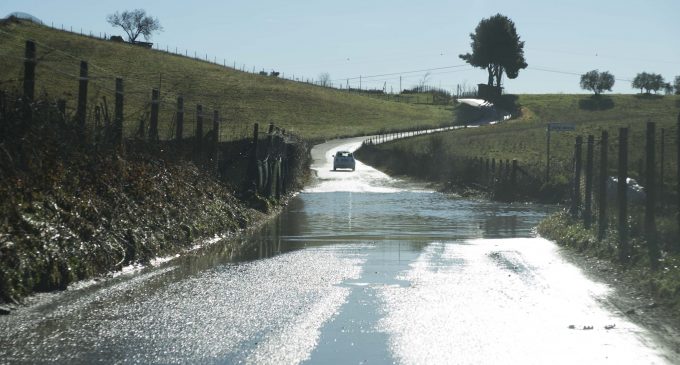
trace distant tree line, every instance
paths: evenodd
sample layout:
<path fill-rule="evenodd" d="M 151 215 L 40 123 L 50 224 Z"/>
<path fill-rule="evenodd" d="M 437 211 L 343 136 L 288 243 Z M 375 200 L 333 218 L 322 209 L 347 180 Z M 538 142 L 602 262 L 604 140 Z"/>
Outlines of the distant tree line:
<path fill-rule="evenodd" d="M 632 80 L 631 85 L 633 88 L 640 89 L 640 93 L 650 94 L 653 90 L 655 94 L 661 90 L 666 94 L 680 94 L 680 76 L 676 76 L 673 83 L 666 82 L 662 75 L 653 73 L 641 72 Z M 607 71 L 600 72 L 597 70 L 593 70 L 581 75 L 580 84 L 582 89 L 591 91 L 597 96 L 606 91 L 611 91 L 615 81 L 615 76 Z"/>
<path fill-rule="evenodd" d="M 667 86 L 662 75 L 653 73 L 641 72 L 643 73 L 638 73 L 632 82 L 632 88 L 640 89 L 640 93 L 643 93 L 643 88 L 648 95 L 652 91 L 656 92 L 663 88 Z M 670 84 L 667 85 L 670 86 Z"/>

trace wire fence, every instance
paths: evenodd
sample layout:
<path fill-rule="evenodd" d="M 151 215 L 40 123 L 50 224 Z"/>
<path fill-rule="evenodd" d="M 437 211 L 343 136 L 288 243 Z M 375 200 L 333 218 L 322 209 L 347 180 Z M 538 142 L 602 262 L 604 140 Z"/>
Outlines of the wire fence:
<path fill-rule="evenodd" d="M 570 210 L 573 217 L 579 219 L 586 228 L 596 230 L 599 241 L 610 235 L 616 237 L 617 245 L 611 248 L 618 252 L 620 260 L 625 262 L 638 261 L 643 257 L 650 262 L 652 268 L 657 269 L 661 264 L 666 253 L 680 253 L 680 145 L 680 114 L 676 126 L 660 128 L 653 122 L 647 122 L 645 130 L 632 132 L 628 127 L 620 128 L 611 139 L 608 131 L 603 131 L 599 139 L 590 134 L 585 141 L 579 136 L 575 140 L 572 191 Z"/>
<path fill-rule="evenodd" d="M 157 154 L 166 159 L 186 159 L 239 186 L 253 184 L 251 188 L 264 195 L 279 197 L 295 185 L 305 160 L 304 143 L 299 138 L 271 125 L 267 135 L 269 143 L 261 144 L 265 148 L 257 149 L 257 128 L 253 139 L 251 126 L 246 130 L 242 124 L 226 120 L 217 108 L 207 108 L 199 103 L 193 108 L 186 108 L 183 93 L 166 87 L 164 98 L 158 88 L 143 89 L 140 83 L 131 83 L 132 87 L 126 89 L 125 79 L 113 77 L 113 86 L 108 85 L 114 75 L 102 67 L 91 67 L 88 62 L 80 61 L 76 72 L 59 72 L 49 63 L 55 61 L 55 55 L 64 55 L 49 48 L 42 52 L 36 42 L 26 41 L 24 45 L 25 56 L 20 64 L 16 58 L 9 60 L 20 65 L 22 72 L 19 78 L 23 90 L 0 91 L 0 104 L 5 135 L 19 137 L 36 126 L 34 121 L 41 120 L 37 125 L 43 125 L 54 120 L 54 115 L 58 114 L 59 123 L 77 129 L 80 144 L 98 149 L 112 149 L 120 154 L 129 151 Z M 54 91 L 65 84 L 70 91 L 57 91 L 57 97 L 51 97 L 45 88 L 37 95 L 36 86 L 43 77 Z M 64 96 L 72 96 L 73 89 L 77 89 L 76 104 L 68 107 Z M 202 95 L 191 94 L 193 100 Z"/>
<path fill-rule="evenodd" d="M 217 56 L 205 51 L 200 51 L 166 44 L 143 42 L 126 42 L 118 35 L 105 32 L 86 30 L 80 27 L 67 26 L 53 22 L 47 23 L 41 22 L 40 25 L 71 34 L 89 38 L 95 40 L 124 43 L 133 46 L 144 47 L 156 52 L 183 57 L 213 65 L 255 75 L 280 78 L 290 81 L 318 87 L 374 97 L 388 101 L 418 104 L 440 104 L 444 102 L 443 98 L 435 96 L 444 89 L 428 85 L 423 85 L 421 79 L 419 82 L 422 94 L 433 94 L 428 98 L 419 97 L 412 95 L 408 95 L 408 89 L 401 89 L 401 80 L 421 76 L 411 74 L 424 72 L 428 75 L 432 75 L 431 71 L 446 73 L 467 71 L 471 69 L 467 64 L 389 74 L 360 76 L 333 80 L 321 76 L 317 79 L 298 74 L 277 70 L 271 67 L 259 67 Z M 477 96 L 476 91 L 464 89 L 458 84 L 458 91 L 455 96 L 447 92 L 448 97 L 445 102 L 451 102 L 453 96 L 458 97 L 472 97 Z M 395 81 L 399 80 L 399 88 L 395 93 L 391 86 L 388 90 L 386 81 Z M 62 53 L 65 57 L 78 58 L 63 51 L 53 50 Z M 389 78 L 379 77 L 387 75 L 394 76 Z M 41 47 L 48 49 L 46 45 L 41 43 Z M 0 33 L 11 34 L 1 30 Z M 100 67 L 100 71 L 108 71 Z M 443 71 L 439 69 L 455 69 Z"/>

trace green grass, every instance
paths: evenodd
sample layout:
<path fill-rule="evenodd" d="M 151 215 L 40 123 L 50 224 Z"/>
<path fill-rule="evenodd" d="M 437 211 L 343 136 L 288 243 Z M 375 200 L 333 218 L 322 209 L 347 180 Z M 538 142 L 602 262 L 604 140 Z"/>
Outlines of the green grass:
<path fill-rule="evenodd" d="M 621 263 L 618 257 L 616 231 L 610 230 L 604 240 L 598 242 L 594 229 L 585 229 L 581 222 L 572 218 L 564 211 L 553 215 L 541 222 L 537 228 L 539 234 L 560 244 L 576 251 L 581 252 L 588 256 L 611 261 L 619 279 L 628 285 L 632 284 L 648 292 L 655 298 L 670 309 L 669 313 L 677 319 L 680 314 L 680 255 L 676 252 L 671 251 L 664 255 L 658 270 L 651 270 L 645 241 L 643 237 L 631 237 L 631 257 L 627 263 Z M 677 238 L 677 225 L 673 230 Z M 675 220 L 671 224 L 675 226 Z"/>
<path fill-rule="evenodd" d="M 521 165 L 533 170 L 538 174 L 543 174 L 546 161 L 546 125 L 551 122 L 564 122 L 575 123 L 577 129 L 573 132 L 551 133 L 551 168 L 554 178 L 563 180 L 571 176 L 571 163 L 576 135 L 586 136 L 592 133 L 598 141 L 602 130 L 609 130 L 609 164 L 611 171 L 616 167 L 618 127 L 629 127 L 629 166 L 633 176 L 639 175 L 639 167 L 644 155 L 646 121 L 657 122 L 657 147 L 660 143 L 661 128 L 665 129 L 664 171 L 667 181 L 676 174 L 676 126 L 680 103 L 680 96 L 608 95 L 597 106 L 602 105 L 602 110 L 592 110 L 593 98 L 588 95 L 559 95 L 519 95 L 516 102 L 521 106 L 522 115 L 518 118 L 498 125 L 452 131 L 435 136 L 426 136 L 389 143 L 381 148 L 408 150 L 418 154 L 428 152 L 434 142 L 443 153 L 455 156 L 506 159 L 518 159 Z M 657 151 L 657 160 L 661 155 Z"/>
<path fill-rule="evenodd" d="M 201 103 L 211 117 L 213 109 L 218 109 L 227 127 L 221 129 L 221 138 L 228 140 L 250 135 L 253 123 L 273 123 L 306 138 L 318 139 L 374 133 L 381 130 L 393 130 L 450 123 L 455 117 L 453 107 L 403 103 L 299 83 L 272 77 L 251 74 L 193 59 L 119 43 L 94 39 L 26 22 L 6 22 L 0 25 L 0 89 L 21 88 L 25 39 L 32 39 L 37 42 L 38 58 L 36 90 L 52 97 L 67 99 L 71 114 L 77 97 L 77 77 L 80 59 L 89 61 L 90 78 L 89 95 L 90 117 L 94 112 L 94 105 L 100 104 L 105 96 L 111 109 L 115 76 L 123 77 L 125 84 L 125 130 L 128 135 L 133 133 L 140 120 L 149 109 L 151 90 L 160 86 L 162 96 L 160 126 L 161 138 L 172 136 L 174 111 L 177 96 L 182 95 L 186 101 L 185 134 L 192 135 L 194 128 L 195 105 Z"/>

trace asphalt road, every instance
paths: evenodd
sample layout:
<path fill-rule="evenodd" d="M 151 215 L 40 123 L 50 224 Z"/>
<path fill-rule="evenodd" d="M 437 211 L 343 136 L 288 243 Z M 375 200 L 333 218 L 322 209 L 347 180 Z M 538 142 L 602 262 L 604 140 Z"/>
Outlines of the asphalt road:
<path fill-rule="evenodd" d="M 417 183 L 394 179 L 359 162 L 355 171 L 332 171 L 330 156 L 336 151 L 357 148 L 362 139 L 351 139 L 319 145 L 312 151 L 318 180 L 295 198 L 280 216 L 258 232 L 238 240 L 249 248 L 236 258 L 218 242 L 191 254 L 106 280 L 80 283 L 61 293 L 32 297 L 30 305 L 0 319 L 0 363 L 224 363 L 291 364 L 306 363 L 501 364 L 679 363 L 676 353 L 655 341 L 653 333 L 630 322 L 625 315 L 608 303 L 613 290 L 603 283 L 593 281 L 566 259 L 554 243 L 535 236 L 534 226 L 555 207 L 520 204 L 505 204 L 444 196 Z"/>

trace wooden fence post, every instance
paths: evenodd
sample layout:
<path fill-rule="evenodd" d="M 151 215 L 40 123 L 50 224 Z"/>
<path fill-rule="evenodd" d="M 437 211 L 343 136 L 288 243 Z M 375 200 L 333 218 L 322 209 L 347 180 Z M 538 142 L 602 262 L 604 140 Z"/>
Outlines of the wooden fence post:
<path fill-rule="evenodd" d="M 273 170 L 273 152 L 274 144 L 273 146 L 274 136 L 274 124 L 270 122 L 268 132 L 268 138 L 266 163 L 264 167 L 266 171 L 265 188 L 265 192 L 267 197 L 272 197 L 273 178 L 272 174 Z"/>
<path fill-rule="evenodd" d="M 4 116 L 6 113 L 7 100 L 6 99 L 6 94 L 4 90 L 0 90 L 0 116 Z"/>
<path fill-rule="evenodd" d="M 66 117 L 66 100 L 62 99 L 58 99 L 57 102 L 57 108 L 59 112 L 62 119 L 63 120 L 65 121 Z"/>
<path fill-rule="evenodd" d="M 288 191 L 288 184 L 289 180 L 288 167 L 289 161 L 288 146 L 286 143 L 285 137 L 282 137 L 282 149 L 281 156 L 282 154 L 281 165 L 281 192 L 284 196 Z"/>
<path fill-rule="evenodd" d="M 214 168 L 216 172 L 219 172 L 219 152 L 220 130 L 220 125 L 219 114 L 218 110 L 214 110 L 213 115 L 213 142 L 212 140 L 213 148 L 213 158 Z"/>
<path fill-rule="evenodd" d="M 150 141 L 158 141 L 159 138 L 158 133 L 159 104 L 159 97 L 160 99 L 159 89 L 152 89 L 150 124 L 148 133 L 148 137 Z"/>
<path fill-rule="evenodd" d="M 590 229 L 592 221 L 592 198 L 593 176 L 593 161 L 594 135 L 588 135 L 587 140 L 586 162 L 585 177 L 585 192 L 583 221 L 585 229 Z"/>
<path fill-rule="evenodd" d="M 655 122 L 648 122 L 646 133 L 646 179 L 645 190 L 646 194 L 645 215 L 645 237 L 647 242 L 649 258 L 652 270 L 658 269 L 660 256 L 660 252 L 657 239 L 655 219 L 656 213 L 656 164 L 655 155 L 656 151 L 655 144 Z"/>
<path fill-rule="evenodd" d="M 511 167 L 510 161 L 511 160 L 507 159 L 505 161 L 505 176 L 504 180 L 506 181 L 510 180 L 511 172 L 512 172 Z"/>
<path fill-rule="evenodd" d="M 199 157 L 202 153 L 203 131 L 203 108 L 201 104 L 197 104 L 196 109 L 196 119 L 195 142 L 195 147 L 196 153 Z"/>
<path fill-rule="evenodd" d="M 31 104 L 34 100 L 35 84 L 35 70 L 37 62 L 36 55 L 36 47 L 34 41 L 28 39 L 25 44 L 24 74 L 23 83 L 23 100 L 26 122 L 30 122 L 32 119 L 32 108 Z"/>
<path fill-rule="evenodd" d="M 628 128 L 619 128 L 619 142 L 618 165 L 617 203 L 618 207 L 618 227 L 619 249 L 619 257 L 622 262 L 626 262 L 630 259 L 631 249 L 628 240 L 627 188 L 628 188 L 627 180 L 628 176 Z"/>
<path fill-rule="evenodd" d="M 123 113 L 124 101 L 123 82 L 123 78 L 116 78 L 115 91 L 114 123 L 113 140 L 114 144 L 117 148 L 122 147 L 123 133 Z"/>
<path fill-rule="evenodd" d="M 485 172 L 484 174 L 485 184 L 489 185 L 490 183 L 491 171 L 490 164 L 490 160 L 489 158 L 485 158 Z"/>
<path fill-rule="evenodd" d="M 664 177 L 665 169 L 664 171 L 665 157 L 665 128 L 661 128 L 660 135 L 660 139 L 659 144 L 660 142 L 659 170 L 658 191 L 659 195 L 663 197 L 664 185 Z"/>
<path fill-rule="evenodd" d="M 268 139 L 267 154 L 270 154 L 272 150 L 273 144 L 274 129 L 275 127 L 273 123 L 270 123 L 268 129 Z"/>
<path fill-rule="evenodd" d="M 676 209 L 677 211 L 678 227 L 680 227 L 680 112 L 678 115 L 676 126 L 676 151 L 677 155 L 676 162 L 676 172 L 677 178 L 676 185 L 677 201 L 677 205 Z M 675 244 L 674 246 L 675 252 L 680 252 L 680 240 L 675 240 Z"/>
<path fill-rule="evenodd" d="M 80 73 L 79 82 L 77 111 L 76 113 L 77 117 L 78 131 L 80 133 L 81 137 L 84 136 L 85 131 L 85 127 L 87 108 L 88 80 L 88 63 L 85 61 L 80 61 Z"/>
<path fill-rule="evenodd" d="M 184 114 L 184 101 L 182 96 L 179 96 L 177 99 L 176 123 L 176 128 L 175 139 L 179 145 L 183 138 Z"/>
<path fill-rule="evenodd" d="M 280 199 L 282 195 L 283 188 L 282 173 L 282 162 L 283 164 L 282 152 L 284 143 L 283 138 L 280 134 L 276 138 L 276 142 L 278 154 L 276 161 L 275 175 L 276 177 L 275 193 L 276 199 Z"/>
<path fill-rule="evenodd" d="M 602 131 L 600 145 L 600 160 L 598 192 L 598 232 L 597 237 L 600 242 L 603 239 L 605 235 L 607 227 L 607 195 L 608 165 L 608 132 L 606 131 Z"/>
<path fill-rule="evenodd" d="M 577 135 L 575 143 L 574 156 L 574 178 L 572 191 L 571 214 L 573 217 L 577 217 L 580 206 L 580 200 L 581 196 L 580 191 L 581 169 L 581 165 L 582 137 Z"/>
<path fill-rule="evenodd" d="M 250 156 L 250 162 L 249 164 L 250 168 L 249 179 L 249 183 L 255 185 L 257 191 L 258 181 L 258 153 L 259 131 L 259 124 L 255 123 L 253 127 L 253 138 Z"/>
<path fill-rule="evenodd" d="M 518 162 L 516 159 L 513 159 L 512 162 L 511 179 L 510 177 L 512 189 L 515 190 L 517 187 L 517 183 L 516 185 L 517 180 Z"/>
<path fill-rule="evenodd" d="M 220 124 L 221 122 L 218 110 L 214 110 L 213 115 L 213 129 L 214 133 L 213 140 L 213 144 L 217 145 L 220 141 Z"/>

